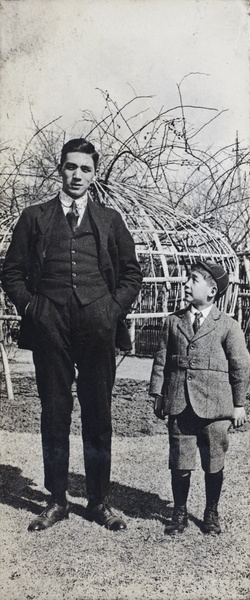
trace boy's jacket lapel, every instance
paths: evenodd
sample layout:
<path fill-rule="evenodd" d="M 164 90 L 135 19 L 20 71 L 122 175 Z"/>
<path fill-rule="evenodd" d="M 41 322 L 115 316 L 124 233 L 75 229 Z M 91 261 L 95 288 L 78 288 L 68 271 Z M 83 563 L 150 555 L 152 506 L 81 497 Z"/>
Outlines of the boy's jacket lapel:
<path fill-rule="evenodd" d="M 194 336 L 194 339 L 198 339 L 206 335 L 212 331 L 217 325 L 216 321 L 221 318 L 220 317 L 220 313 L 218 309 L 215 305 L 213 305 L 211 310 L 203 323 Z"/>
<path fill-rule="evenodd" d="M 189 307 L 182 312 L 178 315 L 180 320 L 178 324 L 180 331 L 184 334 L 186 338 L 190 341 L 194 338 L 194 339 L 198 339 L 206 335 L 212 331 L 216 326 L 216 322 L 220 317 L 220 313 L 217 307 L 214 304 L 211 310 L 203 323 L 196 333 L 195 335 L 193 329 L 190 317 L 189 311 Z"/>
<path fill-rule="evenodd" d="M 178 314 L 179 320 L 178 326 L 180 330 L 185 336 L 190 342 L 194 335 L 194 333 L 189 313 L 189 307 L 182 311 L 184 312 Z"/>

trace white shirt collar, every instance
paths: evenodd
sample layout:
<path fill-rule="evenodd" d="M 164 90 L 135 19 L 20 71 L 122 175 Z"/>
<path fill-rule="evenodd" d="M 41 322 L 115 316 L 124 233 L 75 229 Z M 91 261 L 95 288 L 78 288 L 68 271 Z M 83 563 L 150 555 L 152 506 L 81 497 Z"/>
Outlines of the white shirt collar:
<path fill-rule="evenodd" d="M 191 303 L 190 307 L 190 311 L 192 315 L 194 315 L 198 312 L 199 312 L 203 315 L 202 316 L 204 320 L 208 315 L 210 312 L 213 306 L 213 304 L 207 307 L 202 310 L 197 310 Z"/>
<path fill-rule="evenodd" d="M 60 201 L 63 206 L 63 207 L 68 208 L 70 207 L 73 201 L 73 200 L 70 196 L 65 193 L 63 189 L 59 190 L 59 195 Z M 75 200 L 78 210 L 84 207 L 85 208 L 87 204 L 88 196 L 87 192 L 85 195 Z"/>

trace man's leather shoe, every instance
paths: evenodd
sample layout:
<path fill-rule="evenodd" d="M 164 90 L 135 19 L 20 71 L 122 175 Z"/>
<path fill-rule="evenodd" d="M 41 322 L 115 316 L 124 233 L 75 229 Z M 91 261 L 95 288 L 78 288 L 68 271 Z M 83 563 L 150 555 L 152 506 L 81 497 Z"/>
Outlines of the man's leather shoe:
<path fill-rule="evenodd" d="M 125 522 L 118 516 L 113 514 L 109 506 L 105 503 L 93 506 L 89 501 L 87 508 L 87 517 L 90 521 L 94 521 L 100 525 L 105 526 L 108 530 L 117 531 L 125 530 L 127 526 Z"/>
<path fill-rule="evenodd" d="M 37 517 L 29 524 L 28 529 L 30 531 L 38 531 L 46 529 L 50 527 L 56 523 L 56 522 L 66 518 L 68 518 L 69 509 L 69 505 L 67 502 L 63 507 L 56 503 L 50 503 L 41 514 Z"/>
<path fill-rule="evenodd" d="M 215 505 L 211 507 L 206 507 L 204 514 L 203 529 L 204 533 L 211 534 L 220 534 L 221 530 L 219 522 L 219 517 L 217 509 L 217 505 Z"/>
<path fill-rule="evenodd" d="M 187 512 L 186 505 L 183 506 L 175 507 L 173 511 L 173 513 L 171 521 L 165 528 L 165 534 L 169 534 L 169 535 L 177 533 L 183 533 L 183 531 L 187 528 L 188 524 Z"/>

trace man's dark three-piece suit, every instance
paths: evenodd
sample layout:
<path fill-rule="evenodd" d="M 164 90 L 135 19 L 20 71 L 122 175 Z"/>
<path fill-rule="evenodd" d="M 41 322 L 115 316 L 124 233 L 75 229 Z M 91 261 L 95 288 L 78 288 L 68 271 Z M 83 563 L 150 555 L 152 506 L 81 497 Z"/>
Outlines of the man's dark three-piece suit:
<path fill-rule="evenodd" d="M 45 475 L 45 487 L 53 494 L 64 492 L 67 488 L 69 452 L 69 437 L 72 407 L 73 402 L 71 388 L 74 378 L 76 365 L 78 371 L 77 389 L 81 410 L 87 492 L 90 500 L 101 502 L 108 496 L 111 458 L 111 395 L 115 374 L 115 345 L 125 350 L 129 348 L 129 337 L 123 320 L 140 289 L 142 278 L 140 268 L 135 256 L 134 243 L 119 213 L 115 210 L 89 200 L 81 222 L 75 231 L 70 230 L 58 196 L 43 204 L 30 206 L 24 210 L 16 226 L 3 268 L 3 287 L 22 317 L 19 346 L 33 350 L 38 390 L 42 406 L 41 426 Z"/>

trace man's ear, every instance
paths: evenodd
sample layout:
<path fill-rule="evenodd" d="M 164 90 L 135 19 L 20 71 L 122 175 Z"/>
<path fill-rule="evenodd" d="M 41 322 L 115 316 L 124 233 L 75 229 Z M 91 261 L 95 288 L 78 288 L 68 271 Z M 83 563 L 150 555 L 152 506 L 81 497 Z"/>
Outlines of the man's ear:
<path fill-rule="evenodd" d="M 62 167 L 61 164 L 58 164 L 57 169 L 60 176 L 61 174 Z"/>

